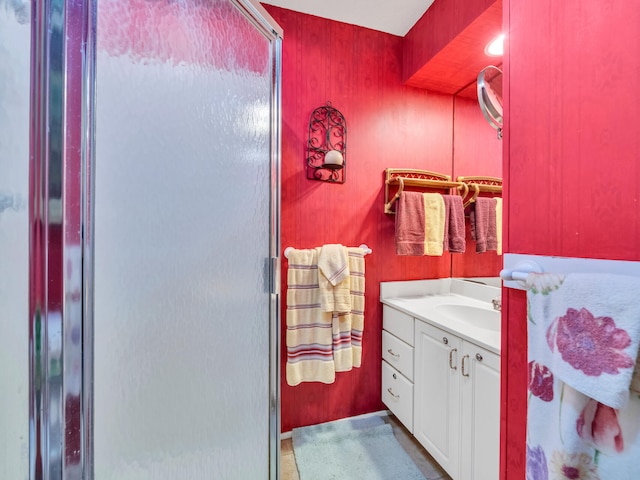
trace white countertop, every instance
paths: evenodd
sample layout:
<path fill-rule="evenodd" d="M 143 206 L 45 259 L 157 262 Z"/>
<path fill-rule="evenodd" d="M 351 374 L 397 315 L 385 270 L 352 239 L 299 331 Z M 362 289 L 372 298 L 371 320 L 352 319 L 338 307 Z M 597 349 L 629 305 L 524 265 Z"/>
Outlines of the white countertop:
<path fill-rule="evenodd" d="M 424 321 L 498 354 L 500 354 L 501 338 L 500 332 L 478 327 L 473 324 L 473 318 L 468 317 L 464 319 L 441 315 L 436 311 L 435 306 L 448 304 L 465 305 L 493 312 L 492 304 L 486 300 L 487 295 L 482 295 L 482 300 L 473 297 L 445 291 L 439 287 L 436 292 L 414 295 L 402 295 L 391 297 L 381 296 L 381 303 L 399 310 L 419 320 Z M 499 296 L 500 290 L 494 287 L 487 287 L 493 289 L 488 291 L 489 295 Z"/>

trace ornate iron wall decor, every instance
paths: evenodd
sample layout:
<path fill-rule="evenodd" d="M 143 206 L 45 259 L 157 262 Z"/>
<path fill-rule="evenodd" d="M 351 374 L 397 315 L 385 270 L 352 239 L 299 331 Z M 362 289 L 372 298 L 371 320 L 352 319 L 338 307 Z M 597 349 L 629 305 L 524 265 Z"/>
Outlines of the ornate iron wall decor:
<path fill-rule="evenodd" d="M 327 104 L 314 110 L 310 117 L 308 138 L 307 179 L 337 183 L 344 183 L 346 179 L 346 121 L 343 115 L 336 109 L 331 106 L 331 102 L 327 102 Z"/>

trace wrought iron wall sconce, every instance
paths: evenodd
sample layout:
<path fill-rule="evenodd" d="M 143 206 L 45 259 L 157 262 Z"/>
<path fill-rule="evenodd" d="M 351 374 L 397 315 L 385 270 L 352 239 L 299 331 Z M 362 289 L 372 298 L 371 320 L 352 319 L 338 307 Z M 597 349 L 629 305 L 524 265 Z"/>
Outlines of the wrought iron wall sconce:
<path fill-rule="evenodd" d="M 317 108 L 311 114 L 309 125 L 307 163 L 307 179 L 336 183 L 344 183 L 346 179 L 346 121 L 343 115 L 336 109 L 331 106 L 331 101 L 324 106 Z"/>

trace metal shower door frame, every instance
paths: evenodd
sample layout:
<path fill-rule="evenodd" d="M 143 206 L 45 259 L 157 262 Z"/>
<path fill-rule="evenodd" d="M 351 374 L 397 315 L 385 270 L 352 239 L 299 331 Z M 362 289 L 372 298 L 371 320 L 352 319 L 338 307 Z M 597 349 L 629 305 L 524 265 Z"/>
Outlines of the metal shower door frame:
<path fill-rule="evenodd" d="M 31 108 L 30 134 L 29 285 L 29 422 L 30 430 L 29 475 L 31 480 L 89 480 L 93 478 L 93 344 L 94 178 L 96 27 L 97 0 L 45 0 L 32 3 Z M 280 428 L 280 191 L 281 56 L 283 32 L 256 0 L 230 0 L 271 43 L 271 97 L 270 312 L 269 479 L 279 478 Z"/>

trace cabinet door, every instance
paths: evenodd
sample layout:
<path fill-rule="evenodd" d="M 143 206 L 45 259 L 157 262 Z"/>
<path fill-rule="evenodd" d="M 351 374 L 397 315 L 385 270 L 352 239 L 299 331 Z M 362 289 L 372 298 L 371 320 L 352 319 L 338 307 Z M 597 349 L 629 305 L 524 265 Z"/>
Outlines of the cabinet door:
<path fill-rule="evenodd" d="M 500 414 L 500 357 L 494 353 L 465 341 L 462 347 L 461 365 L 462 391 L 462 411 L 461 480 L 483 480 L 499 478 L 499 436 Z"/>
<path fill-rule="evenodd" d="M 433 457 L 452 477 L 457 479 L 459 471 L 460 386 L 459 363 L 461 344 L 460 339 L 442 330 L 417 320 L 415 326 L 414 410 L 414 435 Z"/>

